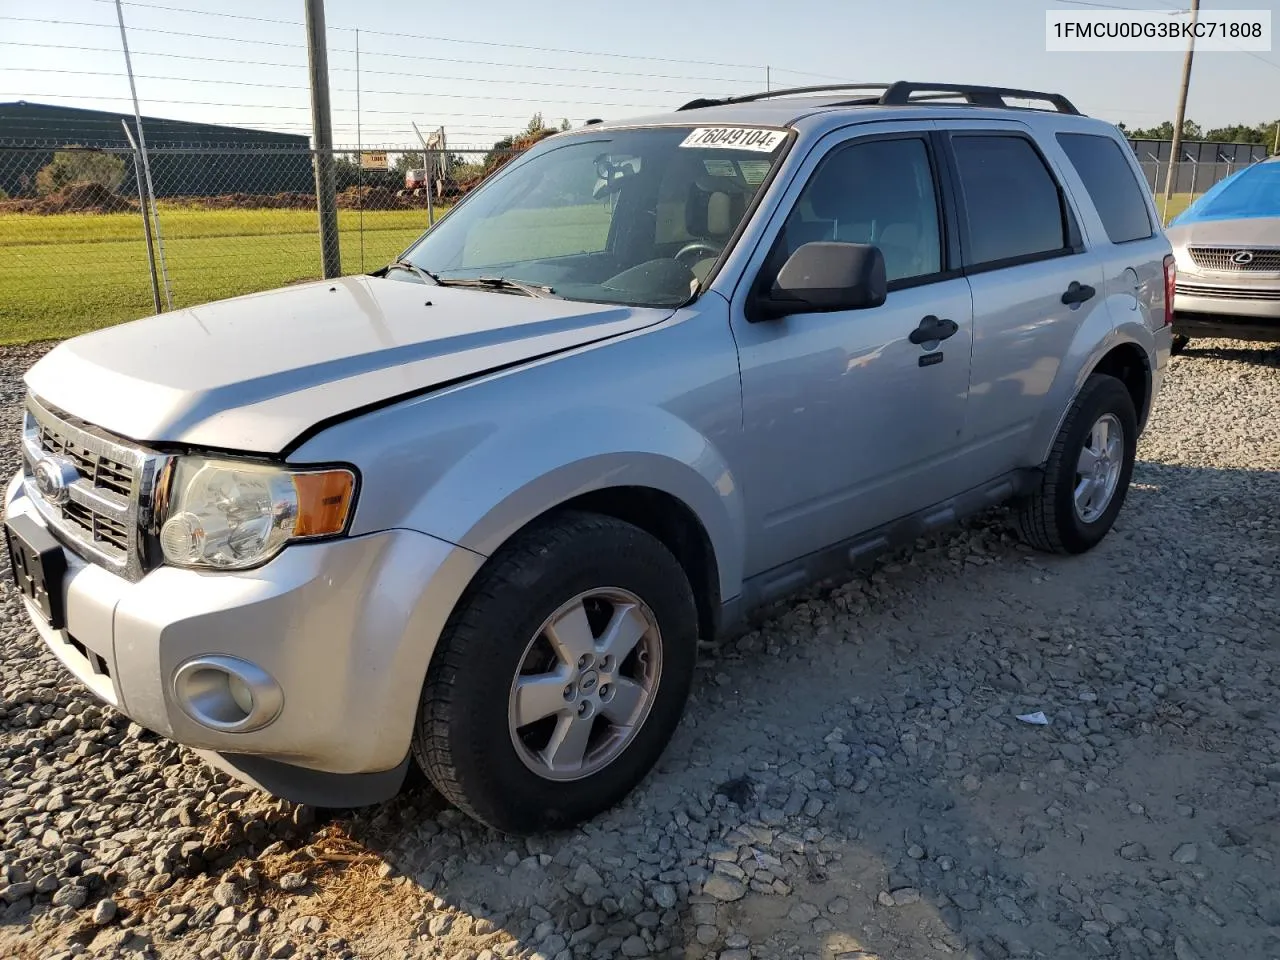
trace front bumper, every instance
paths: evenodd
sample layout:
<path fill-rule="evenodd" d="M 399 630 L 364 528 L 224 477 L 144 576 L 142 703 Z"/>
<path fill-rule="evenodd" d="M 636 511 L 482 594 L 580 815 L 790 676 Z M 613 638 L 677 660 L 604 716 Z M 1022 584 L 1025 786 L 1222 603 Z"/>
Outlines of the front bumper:
<path fill-rule="evenodd" d="M 1218 297 L 1180 293 L 1175 294 L 1174 332 L 1180 335 L 1280 342 L 1280 298 L 1254 299 L 1246 296 Z M 1240 288 L 1241 294 L 1245 294 L 1248 288 Z"/>
<path fill-rule="evenodd" d="M 240 778 L 291 799 L 331 806 L 375 802 L 395 793 L 403 776 L 422 683 L 443 622 L 484 558 L 472 552 L 418 532 L 396 529 L 352 538 L 290 546 L 261 568 L 239 572 L 202 572 L 161 566 L 134 584 L 65 550 L 65 629 L 52 630 L 31 601 L 25 601 L 33 626 L 58 659 L 99 698 L 157 734 L 199 750 Z M 228 732 L 198 721 L 180 699 L 175 681 L 180 668 L 193 658 L 230 656 L 254 665 L 277 685 L 282 701 L 271 722 L 250 732 Z M 4 519 L 22 514 L 41 521 L 17 477 L 5 493 Z"/>

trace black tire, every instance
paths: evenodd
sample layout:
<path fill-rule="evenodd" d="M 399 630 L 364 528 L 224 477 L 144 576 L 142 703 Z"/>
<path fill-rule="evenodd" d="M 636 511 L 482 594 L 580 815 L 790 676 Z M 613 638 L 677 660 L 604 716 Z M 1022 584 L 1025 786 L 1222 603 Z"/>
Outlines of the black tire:
<path fill-rule="evenodd" d="M 1109 531 L 1123 505 L 1132 474 L 1138 435 L 1137 418 L 1132 399 L 1125 385 L 1115 377 L 1096 373 L 1090 376 L 1069 410 L 1047 461 L 1039 487 L 1020 504 L 1016 517 L 1019 532 L 1024 541 L 1038 550 L 1062 554 L 1080 554 L 1096 546 Z M 1117 485 L 1104 511 L 1091 522 L 1086 522 L 1077 511 L 1074 500 L 1077 463 L 1095 423 L 1109 413 L 1115 416 L 1121 426 L 1123 458 Z"/>
<path fill-rule="evenodd" d="M 475 819 L 505 833 L 522 835 L 571 826 L 614 806 L 640 782 L 661 755 L 679 723 L 691 685 L 697 650 L 698 619 L 692 588 L 679 562 L 660 541 L 633 525 L 605 516 L 567 511 L 522 531 L 500 550 L 480 572 L 449 619 L 435 651 L 422 694 L 413 741 L 414 756 L 436 788 L 454 805 Z M 546 619 L 562 605 L 583 592 L 605 587 L 620 588 L 639 597 L 652 613 L 660 632 L 661 668 L 649 711 L 627 746 L 608 765 L 580 780 L 549 780 L 531 770 L 517 752 L 508 723 L 508 697 L 528 645 Z"/>
<path fill-rule="evenodd" d="M 1183 352 L 1190 341 L 1190 337 L 1181 334 L 1172 336 L 1171 355 L 1178 355 Z"/>

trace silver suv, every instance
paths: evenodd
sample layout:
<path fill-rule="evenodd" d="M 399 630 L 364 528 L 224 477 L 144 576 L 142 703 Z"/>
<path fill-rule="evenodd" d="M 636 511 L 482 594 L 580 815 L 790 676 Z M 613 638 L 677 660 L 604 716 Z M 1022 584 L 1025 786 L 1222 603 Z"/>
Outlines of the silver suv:
<path fill-rule="evenodd" d="M 1124 501 L 1139 437 L 1169 359 L 1174 261 L 1135 159 L 1121 134 L 1053 93 L 900 82 L 784 91 L 690 104 L 666 115 L 589 126 L 549 138 L 504 167 L 382 271 L 227 300 L 106 329 L 59 344 L 29 371 L 22 468 L 3 500 L 9 549 L 31 621 L 59 660 L 106 703 L 270 793 L 330 807 L 375 803 L 396 793 L 413 761 L 461 810 L 505 832 L 524 833 L 569 825 L 617 803 L 647 774 L 677 728 L 691 685 L 698 639 L 734 629 L 748 611 L 984 507 L 1012 501 L 1027 542 L 1046 551 L 1081 554 L 1105 537 Z M 1045 102 L 1041 109 L 1009 106 L 1006 97 Z"/>

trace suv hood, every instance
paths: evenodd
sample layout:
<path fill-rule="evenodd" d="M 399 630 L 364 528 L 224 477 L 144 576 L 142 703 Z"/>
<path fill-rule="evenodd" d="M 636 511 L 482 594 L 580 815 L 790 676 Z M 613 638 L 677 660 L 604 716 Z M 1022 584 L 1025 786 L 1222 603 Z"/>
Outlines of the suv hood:
<path fill-rule="evenodd" d="M 278 453 L 312 425 L 353 411 L 652 325 L 671 315 L 673 310 L 592 304 L 502 292 L 425 285 L 418 282 L 356 276 L 272 290 L 154 316 L 77 337 L 54 347 L 24 377 L 32 392 L 54 406 L 109 431 L 140 442 L 166 442 L 258 453 Z"/>

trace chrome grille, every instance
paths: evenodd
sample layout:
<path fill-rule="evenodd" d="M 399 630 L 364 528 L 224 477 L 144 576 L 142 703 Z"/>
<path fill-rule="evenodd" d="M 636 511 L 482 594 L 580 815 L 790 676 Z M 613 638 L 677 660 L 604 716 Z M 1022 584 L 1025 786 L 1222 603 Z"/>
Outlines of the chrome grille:
<path fill-rule="evenodd" d="M 146 573 L 156 555 L 154 540 L 154 492 L 169 458 L 113 436 L 93 426 L 53 410 L 34 396 L 28 396 L 23 435 L 24 487 L 53 533 L 75 553 L 128 579 L 138 580 Z M 42 495 L 35 477 L 36 465 L 46 458 L 56 458 L 75 468 L 60 504 Z"/>
<path fill-rule="evenodd" d="M 93 486 L 106 489 L 125 497 L 130 497 L 135 470 L 131 464 L 122 462 L 106 454 L 98 453 L 79 443 L 72 437 L 60 433 L 46 424 L 40 423 L 38 441 L 43 452 L 63 456 L 72 461 L 82 475 L 89 479 Z"/>
<path fill-rule="evenodd" d="M 1280 248 L 1212 246 L 1188 246 L 1188 253 L 1193 261 L 1198 267 L 1223 272 L 1280 272 Z M 1238 263 L 1234 258 L 1241 254 L 1247 254 L 1251 259 L 1246 263 Z"/>
<path fill-rule="evenodd" d="M 1196 284 L 1175 282 L 1175 293 L 1187 296 L 1232 300 L 1280 301 L 1280 289 L 1274 289 Z"/>

